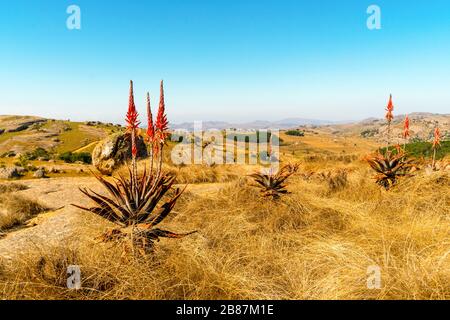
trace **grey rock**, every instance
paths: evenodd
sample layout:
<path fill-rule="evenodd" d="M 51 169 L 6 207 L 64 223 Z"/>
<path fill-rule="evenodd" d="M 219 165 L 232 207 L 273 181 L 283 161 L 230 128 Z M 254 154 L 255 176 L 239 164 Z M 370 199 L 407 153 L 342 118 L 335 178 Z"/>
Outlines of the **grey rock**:
<path fill-rule="evenodd" d="M 122 133 L 115 133 L 98 143 L 92 154 L 92 161 L 94 166 L 102 173 L 106 175 L 111 175 L 115 169 L 119 167 L 127 161 L 131 159 L 131 143 L 129 135 Z M 137 158 L 144 158 L 148 156 L 147 149 L 142 137 L 137 137 L 136 141 L 137 151 Z"/>
<path fill-rule="evenodd" d="M 0 179 L 9 179 L 21 177 L 17 169 L 17 167 L 7 167 L 5 168 L 0 168 Z"/>
<path fill-rule="evenodd" d="M 43 169 L 39 169 L 35 171 L 33 175 L 33 177 L 38 178 L 44 178 L 46 177 L 45 170 Z"/>
<path fill-rule="evenodd" d="M 24 174 L 26 171 L 26 169 L 20 166 L 16 166 L 15 168 L 16 170 L 19 174 L 20 175 Z"/>
<path fill-rule="evenodd" d="M 60 173 L 61 171 L 61 170 L 55 167 L 51 167 L 48 172 L 51 173 Z"/>

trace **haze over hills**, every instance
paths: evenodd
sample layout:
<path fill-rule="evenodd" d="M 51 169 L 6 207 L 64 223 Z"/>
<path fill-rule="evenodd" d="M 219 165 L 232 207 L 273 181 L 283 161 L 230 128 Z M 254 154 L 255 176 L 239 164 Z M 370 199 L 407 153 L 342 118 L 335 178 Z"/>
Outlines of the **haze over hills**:
<path fill-rule="evenodd" d="M 251 122 L 239 123 L 235 123 L 220 121 L 205 121 L 201 122 L 203 130 L 214 129 L 219 129 L 219 130 L 232 128 L 241 129 L 267 129 L 271 128 L 288 129 L 293 128 L 304 125 L 314 125 L 316 126 L 341 123 L 342 122 L 335 122 L 331 121 L 314 119 L 296 118 L 286 118 L 288 119 L 277 120 L 279 121 L 256 120 Z M 185 123 L 175 124 L 171 125 L 172 129 L 184 129 L 189 131 L 193 130 L 194 124 L 193 122 L 183 122 Z"/>
<path fill-rule="evenodd" d="M 289 118 L 276 121 L 258 120 L 250 122 L 236 123 L 221 121 L 205 121 L 201 122 L 202 128 L 203 130 L 214 129 L 219 129 L 219 130 L 232 128 L 241 129 L 262 129 L 277 128 L 282 130 L 287 129 L 292 129 L 304 126 L 329 127 L 335 127 L 340 130 L 355 129 L 360 129 L 365 126 L 384 126 L 386 123 L 384 118 L 378 118 L 373 117 L 360 120 L 336 121 L 299 118 Z M 408 114 L 411 121 L 417 124 L 429 124 L 437 122 L 442 126 L 445 131 L 450 121 L 450 114 L 442 114 L 422 112 L 415 112 Z M 171 129 L 178 129 L 193 130 L 194 122 L 185 122 L 178 124 L 171 124 Z M 395 115 L 393 123 L 397 124 L 403 121 L 405 114 Z"/>
<path fill-rule="evenodd" d="M 56 120 L 30 116 L 0 116 L 0 155 L 8 152 L 21 153 L 33 150 L 39 147 L 48 150 L 70 151 L 91 146 L 97 141 L 105 137 L 110 133 L 121 129 L 119 125 L 107 124 L 95 121 L 73 122 L 66 120 Z M 283 130 L 296 128 L 307 131 L 312 128 L 316 132 L 334 136 L 352 136 L 366 138 L 380 143 L 385 142 L 387 126 L 384 118 L 370 118 L 358 121 L 344 123 L 320 120 L 297 118 L 290 118 L 277 121 L 256 121 L 238 124 L 220 121 L 210 121 L 202 122 L 201 130 L 215 129 L 219 130 L 233 128 L 245 130 L 270 129 L 276 128 Z M 450 140 L 450 114 L 438 114 L 418 112 L 409 114 L 410 121 L 411 139 L 427 141 L 432 137 L 434 129 L 437 123 L 441 130 L 442 140 Z M 392 124 L 391 133 L 395 142 L 403 143 L 402 135 L 404 115 L 396 115 Z M 173 124 L 171 129 L 193 130 L 194 122 L 179 124 Z"/>

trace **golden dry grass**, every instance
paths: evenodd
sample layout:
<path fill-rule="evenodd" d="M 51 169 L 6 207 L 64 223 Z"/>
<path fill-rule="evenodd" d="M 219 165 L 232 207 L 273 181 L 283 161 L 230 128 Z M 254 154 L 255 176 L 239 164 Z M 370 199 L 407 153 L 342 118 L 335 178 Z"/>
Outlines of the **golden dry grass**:
<path fill-rule="evenodd" d="M 34 216 L 46 210 L 47 208 L 35 201 L 13 193 L 21 190 L 25 190 L 26 186 L 16 183 L 9 183 L 7 184 L 0 184 L 0 234 L 11 228 L 15 227 L 22 224 Z"/>
<path fill-rule="evenodd" d="M 20 258 L 12 265 L 3 261 L 3 275 L 0 279 L 0 296 L 7 299 L 27 298 L 32 299 L 446 299 L 450 298 L 450 180 L 448 172 L 437 172 L 430 175 L 420 171 L 415 177 L 403 180 L 397 187 L 388 192 L 375 185 L 365 164 L 357 162 L 341 166 L 348 168 L 347 182 L 333 189 L 327 180 L 315 174 L 307 178 L 301 174 L 291 178 L 288 188 L 292 193 L 275 202 L 261 199 L 257 190 L 249 186 L 245 178 L 240 178 L 226 184 L 218 184 L 213 194 L 198 192 L 194 188 L 181 197 L 174 214 L 165 221 L 167 228 L 176 232 L 196 229 L 200 232 L 181 240 L 165 239 L 158 243 L 156 253 L 144 261 L 122 256 L 122 248 L 97 243 L 92 239 L 110 226 L 98 219 L 95 225 L 79 225 L 79 232 L 89 236 L 87 242 L 78 239 L 56 246 L 42 246 L 20 254 Z M 66 289 L 66 267 L 70 264 L 81 265 L 83 289 L 76 291 Z M 377 264 L 381 269 L 381 289 L 367 289 L 367 267 Z"/>

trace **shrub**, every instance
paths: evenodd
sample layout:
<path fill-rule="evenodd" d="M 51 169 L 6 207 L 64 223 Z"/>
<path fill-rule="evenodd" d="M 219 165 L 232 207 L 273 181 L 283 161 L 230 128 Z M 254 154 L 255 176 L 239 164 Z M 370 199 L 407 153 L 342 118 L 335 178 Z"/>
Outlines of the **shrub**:
<path fill-rule="evenodd" d="M 369 137 L 373 137 L 380 132 L 379 131 L 378 129 L 365 129 L 367 130 L 363 130 L 360 134 L 360 136 L 365 138 Z"/>
<path fill-rule="evenodd" d="M 60 154 L 58 157 L 59 159 L 64 161 L 68 163 L 73 163 L 79 161 L 80 161 L 87 164 L 91 164 L 92 162 L 92 157 L 90 153 L 86 153 L 84 152 L 78 153 L 67 152 Z"/>
<path fill-rule="evenodd" d="M 35 160 L 40 158 L 45 161 L 48 161 L 50 158 L 50 154 L 45 149 L 41 148 L 36 148 L 34 151 L 26 153 L 25 156 L 27 159 L 28 160 Z"/>
<path fill-rule="evenodd" d="M 295 130 L 289 130 L 284 133 L 287 135 L 294 136 L 298 136 L 302 137 L 306 134 L 302 131 L 297 129 Z"/>

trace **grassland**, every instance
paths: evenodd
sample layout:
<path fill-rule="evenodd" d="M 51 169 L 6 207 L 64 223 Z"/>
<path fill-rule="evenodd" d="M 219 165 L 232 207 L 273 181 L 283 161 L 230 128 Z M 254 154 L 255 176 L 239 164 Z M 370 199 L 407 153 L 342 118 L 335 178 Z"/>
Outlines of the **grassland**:
<path fill-rule="evenodd" d="M 66 207 L 51 214 L 49 219 L 43 218 L 37 227 L 10 232 L 0 242 L 0 296 L 7 299 L 312 299 L 450 299 L 450 171 L 427 172 L 421 169 L 388 192 L 374 183 L 373 174 L 361 157 L 377 149 L 377 144 L 363 139 L 335 138 L 321 134 L 308 134 L 304 137 L 281 135 L 286 144 L 280 150 L 282 163 L 300 163 L 301 171 L 289 179 L 288 189 L 291 193 L 276 201 L 261 198 L 258 191 L 246 175 L 256 169 L 251 166 L 164 166 L 178 175 L 180 183 L 190 183 L 164 226 L 176 232 L 199 230 L 196 234 L 180 240 L 164 239 L 158 242 L 156 252 L 146 258 L 135 258 L 125 255 L 122 247 L 99 243 L 95 238 L 112 226 L 96 216 Z M 43 181 L 31 180 L 26 182 L 28 189 L 18 192 L 31 198 L 42 199 L 44 205 L 52 207 L 85 201 L 77 190 L 78 186 L 97 185 L 92 178 L 64 178 Z M 73 291 L 66 288 L 66 267 L 71 264 L 80 265 L 82 273 L 82 290 Z M 372 290 L 367 287 L 368 269 L 372 265 L 381 269 L 381 288 Z M 347 179 L 336 188 L 329 177 L 340 170 L 348 172 Z M 23 239 L 33 239 L 31 245 Z"/>

